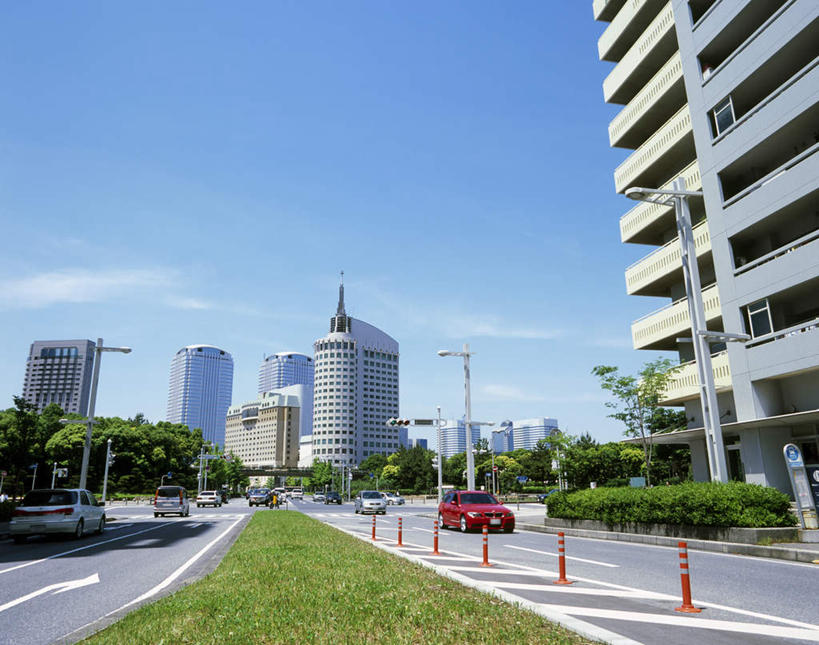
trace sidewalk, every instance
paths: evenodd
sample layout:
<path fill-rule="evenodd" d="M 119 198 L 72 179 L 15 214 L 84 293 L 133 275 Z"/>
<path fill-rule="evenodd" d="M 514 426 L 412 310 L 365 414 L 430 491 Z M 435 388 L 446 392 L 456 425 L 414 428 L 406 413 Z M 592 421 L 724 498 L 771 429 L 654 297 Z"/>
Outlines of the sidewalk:
<path fill-rule="evenodd" d="M 676 547 L 680 539 L 675 537 L 666 537 L 582 529 L 544 527 L 545 507 L 538 504 L 525 504 L 517 505 L 510 502 L 509 507 L 514 511 L 517 519 L 516 528 L 552 534 L 563 532 L 566 536 L 649 544 L 672 547 Z M 689 549 L 695 550 L 726 553 L 812 563 L 819 565 L 819 543 L 809 543 L 805 542 L 772 544 L 768 546 L 745 544 L 707 540 L 686 539 Z"/>

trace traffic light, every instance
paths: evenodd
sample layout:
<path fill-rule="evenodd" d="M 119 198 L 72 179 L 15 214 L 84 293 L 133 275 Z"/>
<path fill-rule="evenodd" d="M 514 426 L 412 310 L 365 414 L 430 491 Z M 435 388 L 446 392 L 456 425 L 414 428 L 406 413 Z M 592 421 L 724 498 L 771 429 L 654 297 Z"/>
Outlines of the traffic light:
<path fill-rule="evenodd" d="M 391 426 L 407 426 L 411 424 L 411 419 L 404 419 L 392 418 L 388 420 L 387 424 Z"/>
<path fill-rule="evenodd" d="M 109 453 L 108 465 L 110 466 L 114 464 L 115 459 L 116 455 L 115 453 Z"/>
<path fill-rule="evenodd" d="M 431 462 L 432 464 L 433 469 L 437 470 L 439 466 L 438 458 L 437 457 L 433 457 Z"/>

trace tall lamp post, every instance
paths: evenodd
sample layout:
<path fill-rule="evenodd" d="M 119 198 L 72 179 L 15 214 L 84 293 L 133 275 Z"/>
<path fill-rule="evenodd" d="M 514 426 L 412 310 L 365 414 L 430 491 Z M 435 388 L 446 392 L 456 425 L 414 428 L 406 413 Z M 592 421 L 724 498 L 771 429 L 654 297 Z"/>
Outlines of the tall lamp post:
<path fill-rule="evenodd" d="M 699 386 L 708 459 L 712 481 L 728 482 L 728 476 L 710 348 L 710 342 L 747 341 L 751 337 L 747 335 L 707 331 L 705 313 L 688 200 L 692 197 L 702 197 L 702 191 L 687 191 L 683 177 L 677 177 L 672 184 L 672 190 L 632 187 L 625 191 L 626 197 L 634 200 L 673 206 L 678 234 L 680 242 L 683 273 L 692 333 L 692 339 L 699 380 Z"/>
<path fill-rule="evenodd" d="M 465 400 L 465 423 L 467 443 L 466 455 L 467 469 L 467 490 L 475 490 L 475 483 L 474 460 L 472 452 L 474 445 L 472 439 L 471 408 L 470 377 L 470 357 L 473 353 L 469 352 L 469 344 L 465 343 L 463 346 L 463 351 L 458 352 L 445 350 L 439 350 L 438 355 L 443 357 L 452 356 L 464 357 Z"/>
<path fill-rule="evenodd" d="M 104 480 L 103 485 L 102 496 L 101 500 L 103 505 L 104 505 L 106 501 L 107 489 L 107 485 L 109 466 L 112 460 L 111 448 L 112 440 L 110 437 L 107 441 L 106 462 L 105 461 Z"/>
<path fill-rule="evenodd" d="M 438 474 L 437 472 L 438 484 L 438 503 L 442 502 L 442 490 L 443 486 L 442 477 L 443 460 L 442 449 L 442 431 L 441 406 L 437 406 L 437 466 Z"/>
<path fill-rule="evenodd" d="M 492 477 L 493 495 L 497 493 L 497 481 L 495 467 L 495 456 L 494 445 L 490 446 L 492 455 Z M 495 430 L 491 430 L 492 434 L 498 434 L 503 433 L 507 438 L 512 428 L 511 422 L 501 422 L 501 428 Z"/>
<path fill-rule="evenodd" d="M 87 488 L 87 476 L 89 464 L 94 420 L 95 406 L 99 376 L 101 356 L 102 352 L 112 352 L 129 353 L 133 350 L 128 347 L 103 347 L 103 338 L 98 338 L 95 350 L 95 355 L 93 376 L 90 395 L 89 406 L 87 418 L 87 426 L 79 484 L 79 488 L 83 489 Z"/>

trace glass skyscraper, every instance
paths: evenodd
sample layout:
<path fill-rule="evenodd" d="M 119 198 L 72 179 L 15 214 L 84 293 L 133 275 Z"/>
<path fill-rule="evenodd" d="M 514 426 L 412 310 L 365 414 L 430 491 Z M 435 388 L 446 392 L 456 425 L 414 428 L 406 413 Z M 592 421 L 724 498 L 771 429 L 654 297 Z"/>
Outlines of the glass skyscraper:
<path fill-rule="evenodd" d="M 282 352 L 266 356 L 259 367 L 258 393 L 262 394 L 272 390 L 293 385 L 303 385 L 308 386 L 312 392 L 314 381 L 314 363 L 313 358 L 304 354 L 292 352 Z"/>
<path fill-rule="evenodd" d="M 192 345 L 179 349 L 171 363 L 167 417 L 168 422 L 186 424 L 190 429 L 201 428 L 204 440 L 222 446 L 224 445 L 226 415 L 232 399 L 233 359 L 229 353 L 211 345 Z"/>

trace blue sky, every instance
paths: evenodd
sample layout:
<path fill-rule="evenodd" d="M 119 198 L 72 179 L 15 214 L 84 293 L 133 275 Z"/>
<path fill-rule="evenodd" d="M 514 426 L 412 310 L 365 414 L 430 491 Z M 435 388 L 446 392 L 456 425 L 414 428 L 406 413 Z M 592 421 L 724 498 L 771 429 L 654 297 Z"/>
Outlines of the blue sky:
<path fill-rule="evenodd" d="M 597 60 L 595 43 L 604 25 L 593 22 L 591 1 L 407 2 L 371 1 L 284 2 L 21 3 L 6 5 L 0 33 L 0 73 L 5 91 L 0 107 L 0 367 L 0 387 L 8 401 L 21 391 L 28 345 L 35 339 L 104 337 L 106 344 L 133 346 L 133 354 L 104 357 L 97 409 L 101 415 L 164 417 L 170 359 L 184 344 L 211 343 L 232 352 L 235 363 L 233 402 L 254 398 L 258 364 L 265 353 L 289 350 L 310 353 L 313 340 L 325 334 L 336 303 L 339 270 L 345 270 L 348 313 L 383 329 L 401 343 L 401 416 L 430 417 L 439 403 L 447 417 L 463 415 L 462 367 L 456 360 L 438 358 L 435 350 L 472 344 L 473 415 L 485 421 L 552 415 L 572 434 L 588 431 L 601 441 L 620 438 L 621 427 L 606 417 L 605 396 L 590 371 L 595 364 L 615 364 L 630 372 L 655 355 L 630 349 L 630 322 L 664 303 L 625 295 L 623 270 L 649 249 L 619 244 L 618 220 L 631 204 L 614 193 L 612 173 L 626 152 L 608 148 L 607 126 L 618 107 L 603 104 L 601 84 L 611 65 Z"/>

